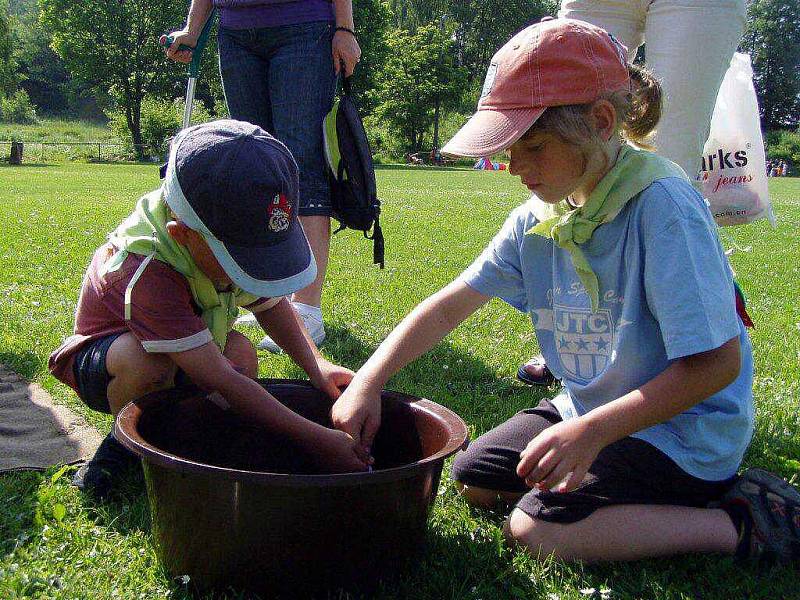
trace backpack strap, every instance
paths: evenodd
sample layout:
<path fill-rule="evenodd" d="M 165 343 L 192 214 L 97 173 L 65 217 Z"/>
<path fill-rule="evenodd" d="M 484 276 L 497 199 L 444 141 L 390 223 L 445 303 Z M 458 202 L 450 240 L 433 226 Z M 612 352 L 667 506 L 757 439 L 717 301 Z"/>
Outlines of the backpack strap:
<path fill-rule="evenodd" d="M 384 269 L 384 238 L 379 221 L 379 216 L 376 216 L 373 227 L 373 233 L 371 237 L 373 241 L 373 264 L 379 264 L 380 269 Z"/>

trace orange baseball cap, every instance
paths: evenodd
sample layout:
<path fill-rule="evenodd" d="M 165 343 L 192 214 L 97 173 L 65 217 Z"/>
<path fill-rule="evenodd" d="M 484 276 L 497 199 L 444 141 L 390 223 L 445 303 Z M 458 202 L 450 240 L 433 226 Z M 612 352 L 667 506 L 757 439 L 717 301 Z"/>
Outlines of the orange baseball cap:
<path fill-rule="evenodd" d="M 509 147 L 521 137 L 545 111 L 547 107 L 591 103 L 607 93 L 630 89 L 630 80 L 626 59 L 627 49 L 605 30 L 585 22 L 572 19 L 546 17 L 541 21 L 520 31 L 495 54 L 489 66 L 476 113 L 469 120 L 442 149 L 443 153 L 472 157 L 489 156 Z"/>

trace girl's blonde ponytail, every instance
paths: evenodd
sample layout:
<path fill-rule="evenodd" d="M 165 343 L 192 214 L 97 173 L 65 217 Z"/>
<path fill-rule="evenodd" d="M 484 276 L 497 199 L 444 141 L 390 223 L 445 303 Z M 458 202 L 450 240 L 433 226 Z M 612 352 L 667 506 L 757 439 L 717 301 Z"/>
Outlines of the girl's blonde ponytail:
<path fill-rule="evenodd" d="M 634 64 L 629 64 L 629 71 L 632 86 L 630 100 L 626 108 L 623 112 L 622 129 L 623 137 L 641 147 L 652 149 L 651 145 L 646 142 L 648 137 L 656 127 L 660 119 L 662 111 L 662 91 L 658 80 L 646 69 Z"/>

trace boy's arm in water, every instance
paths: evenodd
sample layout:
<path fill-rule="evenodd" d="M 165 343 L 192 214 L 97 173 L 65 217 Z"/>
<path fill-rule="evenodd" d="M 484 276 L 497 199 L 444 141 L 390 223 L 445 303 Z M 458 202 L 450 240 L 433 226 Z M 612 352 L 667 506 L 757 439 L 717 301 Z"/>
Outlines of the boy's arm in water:
<path fill-rule="evenodd" d="M 359 449 L 351 437 L 340 431 L 326 428 L 302 417 L 284 406 L 255 381 L 235 370 L 213 341 L 191 350 L 169 354 L 170 358 L 188 375 L 195 384 L 207 391 L 217 391 L 224 397 L 234 411 L 270 432 L 277 432 L 291 437 L 320 464 L 333 471 L 361 471 L 367 469 L 364 461 L 359 458 L 357 453 Z"/>
<path fill-rule="evenodd" d="M 577 418 L 561 422 L 547 429 L 531 441 L 522 453 L 517 473 L 529 486 L 550 489 L 562 482 L 557 491 L 565 492 L 574 490 L 583 479 L 599 452 L 607 445 L 643 429 L 666 421 L 708 398 L 731 384 L 739 374 L 741 362 L 738 335 L 715 349 L 677 359 L 658 375 L 640 387 Z"/>
<path fill-rule="evenodd" d="M 331 363 L 323 357 L 313 342 L 287 299 L 283 298 L 278 304 L 266 310 L 255 313 L 258 321 L 264 330 L 291 359 L 307 373 L 313 384 L 333 399 L 337 399 L 341 393 L 340 388 L 347 386 L 353 378 L 354 374 L 350 369 Z"/>
<path fill-rule="evenodd" d="M 332 407 L 333 425 L 349 434 L 366 450 L 370 447 L 380 424 L 380 394 L 386 383 L 392 375 L 430 349 L 469 316 L 489 301 L 490 297 L 476 291 L 458 279 L 423 301 L 395 328 L 358 372 L 348 388 Z"/>

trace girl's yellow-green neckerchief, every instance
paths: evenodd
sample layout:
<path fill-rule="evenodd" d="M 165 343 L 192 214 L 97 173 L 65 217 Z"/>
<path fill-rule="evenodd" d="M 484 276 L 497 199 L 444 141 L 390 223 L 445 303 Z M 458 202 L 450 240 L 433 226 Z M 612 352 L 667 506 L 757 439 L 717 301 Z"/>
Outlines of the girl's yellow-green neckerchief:
<path fill-rule="evenodd" d="M 576 271 L 590 298 L 593 313 L 599 309 L 599 288 L 597 276 L 592 270 L 579 245 L 587 242 L 600 225 L 613 221 L 628 202 L 657 180 L 672 177 L 687 178 L 683 170 L 676 164 L 651 152 L 636 149 L 626 144 L 621 148 L 614 166 L 600 181 L 582 206 L 540 222 L 528 230 L 525 234 L 537 234 L 552 239 L 560 247 L 568 251 Z"/>
<path fill-rule="evenodd" d="M 168 264 L 187 279 L 193 299 L 202 311 L 202 317 L 208 327 L 217 346 L 223 351 L 230 330 L 238 314 L 238 307 L 254 302 L 258 298 L 235 287 L 230 291 L 218 291 L 211 280 L 197 267 L 187 249 L 173 240 L 166 230 L 166 224 L 169 220 L 169 210 L 160 189 L 149 193 L 140 198 L 133 213 L 122 222 L 109 236 L 109 241 L 119 250 L 104 265 L 103 272 L 113 272 L 120 267 L 130 252 L 146 256 L 132 278 L 125 292 L 125 318 L 129 321 L 132 290 L 148 263 L 154 258 Z"/>

